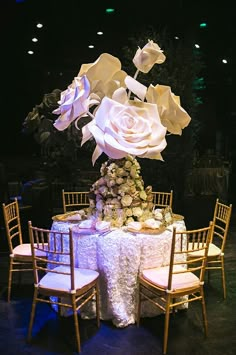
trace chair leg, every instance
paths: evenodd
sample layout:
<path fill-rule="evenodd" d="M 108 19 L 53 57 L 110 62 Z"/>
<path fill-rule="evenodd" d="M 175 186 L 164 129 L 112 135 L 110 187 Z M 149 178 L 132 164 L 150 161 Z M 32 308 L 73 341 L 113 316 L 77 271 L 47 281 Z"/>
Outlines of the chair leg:
<path fill-rule="evenodd" d="M 80 333 L 79 328 L 78 318 L 78 314 L 76 308 L 76 303 L 75 298 L 76 297 L 72 296 L 72 300 L 73 310 L 74 323 L 75 329 L 76 340 L 78 353 L 82 352 L 81 351 Z"/>
<path fill-rule="evenodd" d="M 138 293 L 137 304 L 137 318 L 136 320 L 138 328 L 140 324 L 141 305 L 141 293 L 140 295 L 141 289 L 141 285 L 139 285 Z"/>
<path fill-rule="evenodd" d="M 168 295 L 166 301 L 165 318 L 164 331 L 163 348 L 163 354 L 165 355 L 167 352 L 168 334 L 169 330 L 169 326 L 170 308 L 170 304 L 171 300 L 169 296 Z"/>
<path fill-rule="evenodd" d="M 96 293 L 95 298 L 96 296 L 96 308 L 97 322 L 97 326 L 99 329 L 100 325 L 100 296 L 98 286 L 98 284 L 97 284 L 95 289 Z"/>
<path fill-rule="evenodd" d="M 13 267 L 13 261 L 11 257 L 10 259 L 9 268 L 8 283 L 8 292 L 7 301 L 10 302 L 11 294 L 12 277 Z"/>
<path fill-rule="evenodd" d="M 36 308 L 36 304 L 37 292 L 38 294 L 36 287 L 34 290 L 34 294 L 33 298 L 32 307 L 31 311 L 30 320 L 28 331 L 27 341 L 29 342 L 31 341 L 31 337 L 32 331 L 35 315 Z"/>
<path fill-rule="evenodd" d="M 223 295 L 224 299 L 226 299 L 226 284 L 225 275 L 224 260 L 224 256 L 221 256 L 221 265 L 222 275 L 222 279 Z"/>
<path fill-rule="evenodd" d="M 201 297 L 202 312 L 203 322 L 205 334 L 206 337 L 208 334 L 208 328 L 207 315 L 206 310 L 205 299 L 203 287 L 202 287 L 200 291 Z"/>

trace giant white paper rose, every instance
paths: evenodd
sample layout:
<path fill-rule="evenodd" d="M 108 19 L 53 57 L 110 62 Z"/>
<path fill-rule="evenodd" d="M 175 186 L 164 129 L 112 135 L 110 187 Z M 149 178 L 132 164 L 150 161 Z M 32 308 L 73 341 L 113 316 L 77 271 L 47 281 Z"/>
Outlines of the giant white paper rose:
<path fill-rule="evenodd" d="M 107 53 L 102 53 L 94 63 L 84 64 L 81 67 L 78 76 L 86 75 L 90 83 L 91 88 L 91 92 L 95 93 L 97 95 L 102 99 L 105 96 L 111 97 L 114 91 L 120 87 L 125 87 L 124 80 L 127 75 L 125 71 L 121 70 L 121 63 L 119 59 Z"/>
<path fill-rule="evenodd" d="M 56 114 L 61 114 L 58 118 L 54 123 L 55 128 L 62 131 L 68 127 L 73 121 L 87 112 L 89 107 L 90 101 L 88 98 L 90 93 L 90 85 L 88 80 L 85 75 L 82 77 L 75 77 L 71 85 L 69 85 L 67 89 L 61 93 L 61 99 L 59 102 L 60 106 L 52 112 Z"/>
<path fill-rule="evenodd" d="M 144 73 L 148 73 L 152 68 L 155 64 L 162 64 L 165 60 L 166 58 L 161 49 L 158 45 L 151 40 L 147 41 L 149 42 L 141 49 L 139 47 L 133 59 L 134 64 L 138 70 Z"/>
<path fill-rule="evenodd" d="M 83 137 L 82 144 L 92 136 L 96 139 L 97 146 L 93 154 L 92 160 L 93 164 L 103 152 L 112 159 L 119 159 L 124 157 L 128 154 L 143 158 L 157 159 L 162 160 L 160 152 L 166 147 L 166 141 L 165 139 L 166 129 L 161 123 L 157 107 L 156 105 L 139 101 L 128 101 L 121 103 L 109 98 L 105 97 L 96 112 L 95 118 L 82 129 L 83 133 Z"/>
<path fill-rule="evenodd" d="M 181 135 L 183 130 L 189 123 L 191 119 L 187 112 L 181 107 L 180 102 L 180 98 L 171 92 L 171 88 L 169 86 L 161 85 L 155 85 L 157 86 L 150 85 L 147 91 L 146 98 L 148 103 L 149 102 L 157 105 L 162 124 L 165 126 L 170 133 L 175 134 Z"/>

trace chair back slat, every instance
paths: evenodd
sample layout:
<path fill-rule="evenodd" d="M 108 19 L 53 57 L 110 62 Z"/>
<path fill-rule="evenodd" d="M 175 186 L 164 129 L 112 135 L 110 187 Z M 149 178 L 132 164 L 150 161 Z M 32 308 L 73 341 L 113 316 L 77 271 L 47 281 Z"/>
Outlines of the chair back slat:
<path fill-rule="evenodd" d="M 180 231 L 176 231 L 176 228 L 173 229 L 173 233 L 171 249 L 169 269 L 169 277 L 168 290 L 172 290 L 172 283 L 174 275 L 181 274 L 186 274 L 192 272 L 196 274 L 199 278 L 201 283 L 204 282 L 204 276 L 206 264 L 208 250 L 210 241 L 212 237 L 213 229 L 213 222 L 211 221 L 208 227 L 192 230 Z M 196 254 L 194 258 L 191 258 L 191 263 L 187 255 L 194 250 Z M 177 267 L 181 265 L 181 268 Z"/>
<path fill-rule="evenodd" d="M 29 233 L 32 251 L 33 262 L 34 268 L 34 280 L 36 284 L 40 281 L 40 275 L 51 272 L 60 275 L 68 275 L 71 279 L 71 290 L 75 290 L 74 279 L 74 251 L 72 235 L 71 231 L 67 232 L 63 232 L 45 229 L 32 226 L 32 222 L 30 220 L 28 223 L 29 229 Z"/>
<path fill-rule="evenodd" d="M 2 206 L 3 210 L 3 214 L 5 225 L 6 232 L 10 253 L 12 253 L 15 246 L 23 243 L 23 242 L 20 217 L 18 201 L 15 197 L 14 201 L 8 204 L 3 203 Z"/>
<path fill-rule="evenodd" d="M 163 208 L 168 207 L 172 208 L 173 200 L 173 190 L 169 191 L 171 192 L 160 192 L 154 191 L 152 192 L 153 196 L 153 200 L 154 208 Z"/>
<path fill-rule="evenodd" d="M 63 188 L 62 192 L 63 212 L 66 213 L 66 212 L 75 210 L 79 208 L 88 207 L 89 205 L 89 192 L 87 191 L 65 191 Z"/>
<path fill-rule="evenodd" d="M 213 237 L 212 242 L 220 248 L 223 253 L 224 250 L 227 236 L 231 217 L 232 211 L 232 204 L 228 205 L 221 203 L 217 197 L 214 211 L 213 222 L 214 226 Z"/>

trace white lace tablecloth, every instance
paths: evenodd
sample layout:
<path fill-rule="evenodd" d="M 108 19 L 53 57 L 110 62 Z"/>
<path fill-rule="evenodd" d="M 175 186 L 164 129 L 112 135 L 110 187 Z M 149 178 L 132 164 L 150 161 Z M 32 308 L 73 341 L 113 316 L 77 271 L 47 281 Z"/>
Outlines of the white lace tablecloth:
<path fill-rule="evenodd" d="M 168 264 L 170 253 L 170 248 L 172 236 L 171 226 L 160 234 L 151 235 L 147 234 L 131 233 L 121 229 L 113 230 L 106 234 L 101 235 L 95 231 L 81 234 L 77 225 L 67 222 L 58 222 L 54 221 L 50 229 L 62 231 L 68 231 L 72 226 L 73 230 L 75 257 L 75 266 L 97 270 L 100 274 L 100 305 L 101 319 L 106 320 L 112 320 L 113 324 L 120 328 L 135 323 L 137 291 L 137 276 L 140 271 L 145 268 L 150 268 Z M 142 302 L 141 316 L 145 317 L 155 316 L 161 313 L 157 308 L 147 302 Z M 95 302 L 86 305 L 81 312 L 82 318 L 91 318 L 95 316 Z M 184 221 L 179 221 L 174 224 L 178 230 L 185 230 L 185 225 Z"/>

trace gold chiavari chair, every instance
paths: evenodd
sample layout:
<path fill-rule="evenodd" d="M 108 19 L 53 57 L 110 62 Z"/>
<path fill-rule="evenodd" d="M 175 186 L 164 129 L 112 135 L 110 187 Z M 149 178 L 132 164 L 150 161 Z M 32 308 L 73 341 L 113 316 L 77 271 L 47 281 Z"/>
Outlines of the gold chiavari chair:
<path fill-rule="evenodd" d="M 213 270 L 217 270 L 221 271 L 222 282 L 223 294 L 224 300 L 226 297 L 226 283 L 225 274 L 224 257 L 224 253 L 228 232 L 232 211 L 232 204 L 227 205 L 219 201 L 217 197 L 214 209 L 213 220 L 213 226 L 214 224 L 213 231 L 212 239 L 210 242 L 208 253 L 206 269 L 208 273 L 208 280 L 210 280 L 210 272 Z M 189 254 L 189 260 L 191 260 L 201 253 L 200 251 L 194 251 Z"/>
<path fill-rule="evenodd" d="M 29 233 L 32 251 L 34 276 L 34 292 L 27 339 L 30 343 L 36 310 L 36 305 L 41 302 L 51 305 L 57 305 L 59 308 L 58 314 L 61 315 L 61 307 L 65 307 L 71 311 L 73 315 L 77 350 L 79 353 L 81 350 L 81 344 L 78 317 L 78 311 L 86 304 L 90 301 L 95 300 L 96 308 L 96 318 L 97 326 L 100 327 L 99 295 L 98 284 L 99 274 L 96 270 L 77 268 L 75 267 L 74 252 L 74 247 L 72 231 L 66 232 L 62 232 L 44 229 L 33 226 L 31 221 L 28 222 L 29 229 Z M 46 258 L 38 253 L 48 253 Z"/>
<path fill-rule="evenodd" d="M 66 191 L 63 189 L 62 188 L 62 193 L 63 211 L 64 213 L 82 208 L 87 207 L 89 207 L 89 192 L 87 191 L 76 191 L 72 192 Z"/>
<path fill-rule="evenodd" d="M 154 208 L 163 208 L 168 207 L 172 208 L 173 200 L 173 190 L 169 191 L 171 192 L 160 192 L 154 191 L 152 192 L 153 196 L 153 200 Z"/>
<path fill-rule="evenodd" d="M 203 323 L 206 336 L 208 330 L 204 291 L 204 277 L 209 243 L 212 236 L 213 224 L 211 221 L 208 227 L 193 230 L 179 231 L 173 228 L 172 242 L 169 263 L 168 265 L 156 268 L 142 270 L 138 277 L 139 290 L 138 295 L 138 303 L 137 324 L 139 327 L 140 321 L 141 309 L 141 305 L 144 300 L 150 302 L 164 312 L 165 316 L 164 327 L 163 354 L 167 353 L 167 347 L 169 328 L 169 320 L 171 311 L 174 315 L 177 306 L 195 301 L 199 301 L 202 307 Z M 200 256 L 194 258 L 195 265 L 190 264 L 188 260 L 188 255 L 192 250 L 189 241 L 195 240 L 197 249 L 202 252 Z M 199 244 L 199 240 L 204 241 Z"/>

